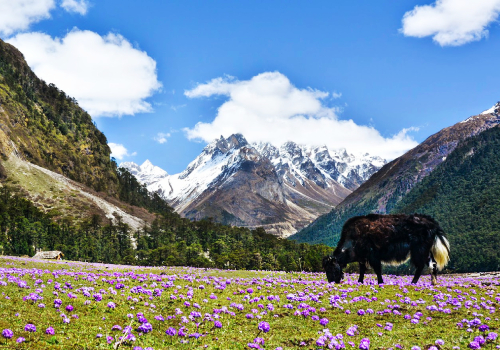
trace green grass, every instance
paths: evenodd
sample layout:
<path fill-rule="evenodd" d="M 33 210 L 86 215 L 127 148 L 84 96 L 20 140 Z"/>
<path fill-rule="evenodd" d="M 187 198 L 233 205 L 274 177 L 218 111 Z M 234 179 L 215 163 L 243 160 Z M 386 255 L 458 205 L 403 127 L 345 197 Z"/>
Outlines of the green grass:
<path fill-rule="evenodd" d="M 464 318 L 471 320 L 477 317 L 493 331 L 499 328 L 498 310 L 491 314 L 484 306 L 498 308 L 498 279 L 493 277 L 464 278 L 459 276 L 439 276 L 442 285 L 434 288 L 429 285 L 429 276 L 422 277 L 421 284 L 416 286 L 408 284 L 411 277 L 384 276 L 387 285 L 356 284 L 357 275 L 348 275 L 344 283 L 337 285 L 325 283 L 323 274 L 258 271 L 233 271 L 176 267 L 151 268 L 71 262 L 39 262 L 28 259 L 3 257 L 0 261 L 0 282 L 1 301 L 0 306 L 0 330 L 8 328 L 14 332 L 14 338 L 7 340 L 0 337 L 0 348 L 11 349 L 112 349 L 122 332 L 110 330 L 113 325 L 131 326 L 137 339 L 134 344 L 122 344 L 118 348 L 131 349 L 136 346 L 158 349 L 246 349 L 257 335 L 265 340 L 265 349 L 292 348 L 317 349 L 316 341 L 325 328 L 334 335 L 343 333 L 346 349 L 358 349 L 362 337 L 371 339 L 370 349 L 390 349 L 399 344 L 406 350 L 416 345 L 428 349 L 438 339 L 445 340 L 440 349 L 452 349 L 454 345 L 464 349 L 480 332 L 476 327 L 470 332 L 456 326 Z M 195 322 L 184 323 L 187 335 L 197 332 L 204 335 L 198 339 L 166 336 L 165 329 L 175 327 L 178 331 L 181 316 L 188 316 L 193 311 L 198 311 L 203 316 Z M 441 306 L 451 312 L 429 311 L 427 307 L 464 294 L 460 308 L 449 304 Z M 135 315 L 141 311 L 153 327 L 153 332 L 139 336 L 135 329 L 140 325 Z M 92 294 L 104 289 L 103 300 L 99 302 L 83 295 L 81 287 L 94 287 Z M 293 315 L 302 302 L 317 309 L 306 317 Z M 165 289 L 160 296 L 132 293 L 134 285 L 150 290 Z M 201 321 L 206 313 L 219 315 L 223 328 L 215 328 L 212 321 Z M 318 301 L 289 301 L 286 296 L 290 294 L 318 297 Z M 109 288 L 114 286 L 106 281 L 118 279 L 129 288 L 116 290 L 116 295 L 111 294 Z M 63 301 L 60 311 L 70 318 L 70 324 L 64 324 L 53 301 L 57 298 Z M 186 299 L 171 299 L 171 295 L 186 295 L 189 290 L 193 291 L 190 307 L 183 306 Z M 40 294 L 44 299 L 36 302 L 22 300 L 42 286 Z M 245 318 L 253 309 L 267 310 L 260 320 Z M 412 317 L 418 312 L 422 313 L 419 324 L 414 324 L 402 316 L 407 314 Z M 269 333 L 260 333 L 257 324 L 264 320 L 270 324 Z M 400 315 L 392 313 L 378 315 L 377 311 L 391 308 L 397 304 Z M 23 330 L 27 322 L 36 325 L 37 332 L 31 334 Z M 337 295 L 344 301 L 334 308 L 328 300 Z M 224 284 L 228 279 L 230 282 L 223 291 L 214 287 L 214 280 Z M 357 324 L 359 333 L 351 337 L 345 331 Z M 329 319 L 328 325 L 324 327 L 311 315 Z M 404 302 L 404 298 L 426 302 L 413 306 Z M 358 309 L 373 309 L 374 313 L 358 316 Z M 56 335 L 45 335 L 45 329 L 50 326 L 54 327 Z M 265 299 L 250 304 L 245 298 L 251 299 L 262 295 Z M 394 324 L 391 332 L 376 325 L 385 326 L 388 322 Z M 171 320 L 166 317 L 174 316 L 177 307 L 184 313 Z M 53 294 L 56 281 L 61 287 L 57 297 Z M 231 303 L 243 304 L 243 311 L 231 307 Z M 20 288 L 17 283 L 24 280 L 30 288 Z M 113 311 L 106 306 L 111 300 L 117 305 Z M 225 307 L 234 314 L 213 311 Z M 26 337 L 26 342 L 19 344 L 14 341 L 19 337 Z M 266 299 L 269 295 L 280 296 L 280 301 Z M 71 313 L 64 310 L 69 303 L 75 308 Z M 370 275 L 364 283 L 374 283 L 374 277 Z M 158 314 L 165 318 L 164 322 L 153 319 Z M 173 279 L 173 287 L 161 286 Z M 282 307 L 286 304 L 293 304 L 292 311 Z M 106 341 L 106 336 L 114 336 L 110 345 Z M 78 297 L 70 300 L 67 293 L 72 293 Z M 465 307 L 465 300 L 473 301 L 469 307 Z M 268 304 L 273 304 L 273 312 L 267 309 Z M 193 303 L 199 303 L 200 309 L 192 307 Z M 63 288 L 69 282 L 73 289 Z M 37 307 L 40 302 L 45 304 L 45 308 Z M 130 313 L 135 316 L 132 320 L 126 316 Z M 103 338 L 95 338 L 98 333 L 103 334 Z M 250 295 L 247 291 L 248 287 L 254 290 Z M 218 299 L 209 299 L 212 293 Z M 354 347 L 349 346 L 348 341 L 354 342 Z M 114 272 L 125 276 L 113 276 Z M 35 285 L 36 279 L 43 282 Z M 369 302 L 359 297 L 370 298 Z M 87 306 L 85 300 L 92 300 Z"/>

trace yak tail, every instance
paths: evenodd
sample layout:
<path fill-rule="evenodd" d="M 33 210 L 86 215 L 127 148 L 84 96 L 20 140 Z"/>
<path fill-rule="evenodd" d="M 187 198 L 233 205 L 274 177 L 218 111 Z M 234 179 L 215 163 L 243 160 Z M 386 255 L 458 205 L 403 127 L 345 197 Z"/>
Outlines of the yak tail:
<path fill-rule="evenodd" d="M 448 241 L 445 236 L 441 232 L 437 232 L 435 236 L 434 242 L 431 248 L 431 252 L 437 264 L 437 268 L 441 271 L 445 267 L 449 261 L 449 256 L 450 246 Z"/>

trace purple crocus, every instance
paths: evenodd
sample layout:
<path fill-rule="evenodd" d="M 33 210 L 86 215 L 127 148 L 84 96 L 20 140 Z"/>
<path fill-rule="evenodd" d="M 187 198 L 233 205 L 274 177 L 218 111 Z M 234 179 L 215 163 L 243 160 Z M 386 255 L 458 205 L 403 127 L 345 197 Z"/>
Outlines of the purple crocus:
<path fill-rule="evenodd" d="M 486 338 L 486 341 L 495 341 L 497 339 L 498 335 L 498 334 L 494 332 L 490 332 Z"/>
<path fill-rule="evenodd" d="M 369 350 L 370 344 L 370 340 L 367 338 L 363 338 L 360 343 L 359 348 L 361 350 Z"/>
<path fill-rule="evenodd" d="M 468 347 L 471 349 L 476 350 L 481 348 L 481 345 L 476 341 L 471 341 L 473 342 L 469 343 Z"/>
<path fill-rule="evenodd" d="M 36 332 L 36 326 L 33 324 L 28 323 L 27 325 L 26 323 L 24 330 L 28 332 Z"/>
<path fill-rule="evenodd" d="M 49 335 L 54 335 L 55 333 L 55 331 L 53 327 L 49 326 L 46 330 L 45 333 Z"/>
<path fill-rule="evenodd" d="M 4 329 L 2 332 L 2 336 L 7 339 L 8 339 L 12 338 L 14 334 L 12 330 L 8 329 Z"/>
<path fill-rule="evenodd" d="M 485 324 L 481 324 L 483 325 L 480 325 L 478 329 L 479 329 L 480 332 L 485 332 L 489 330 L 489 326 Z"/>
<path fill-rule="evenodd" d="M 65 310 L 69 312 L 73 311 L 74 307 L 71 305 L 67 305 L 65 309 L 67 309 Z"/>
<path fill-rule="evenodd" d="M 16 339 L 16 342 L 19 343 L 23 343 L 26 339 L 24 337 L 20 337 Z"/>
<path fill-rule="evenodd" d="M 175 336 L 177 333 L 176 329 L 173 327 L 169 327 L 165 332 L 166 334 L 171 336 Z"/>
<path fill-rule="evenodd" d="M 147 323 L 143 323 L 136 329 L 140 332 L 144 333 L 148 333 L 152 331 L 153 329 L 152 325 L 150 323 L 146 322 Z"/>
<path fill-rule="evenodd" d="M 269 332 L 270 328 L 270 325 L 266 322 L 264 321 L 259 323 L 258 328 L 259 330 L 265 333 Z"/>

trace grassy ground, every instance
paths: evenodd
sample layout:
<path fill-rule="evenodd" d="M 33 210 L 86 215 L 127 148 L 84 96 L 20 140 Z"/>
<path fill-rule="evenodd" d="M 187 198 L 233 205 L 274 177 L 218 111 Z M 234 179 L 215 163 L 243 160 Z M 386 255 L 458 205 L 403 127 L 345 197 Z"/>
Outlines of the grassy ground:
<path fill-rule="evenodd" d="M 341 285 L 327 284 L 324 274 L 257 271 L 232 271 L 175 267 L 154 268 L 65 262 L 45 262 L 19 258 L 3 257 L 0 261 L 0 331 L 8 329 L 14 333 L 11 338 L 0 337 L 0 348 L 13 349 L 145 349 L 149 347 L 155 349 L 247 349 L 251 348 L 288 349 L 366 348 L 369 338 L 369 349 L 410 348 L 417 346 L 425 350 L 433 346 L 439 349 L 466 348 L 478 336 L 493 338 L 500 325 L 498 311 L 500 279 L 494 276 L 477 277 L 439 276 L 440 286 L 432 287 L 428 276 L 423 277 L 418 285 L 409 284 L 411 277 L 384 276 L 386 285 L 376 286 L 374 276 L 369 276 L 364 285 L 357 284 L 357 275 L 348 275 Z M 499 344 L 496 340 L 489 340 L 480 346 L 490 349 Z M 134 341 L 119 341 L 125 334 L 133 334 Z M 36 325 L 36 332 L 25 331 L 26 324 Z M 176 336 L 165 334 L 170 327 L 175 328 Z M 48 327 L 53 327 L 54 335 L 45 333 Z M 25 342 L 15 342 L 21 336 Z M 132 327 L 129 332 L 123 330 L 128 326 Z M 122 330 L 111 330 L 116 325 Z"/>

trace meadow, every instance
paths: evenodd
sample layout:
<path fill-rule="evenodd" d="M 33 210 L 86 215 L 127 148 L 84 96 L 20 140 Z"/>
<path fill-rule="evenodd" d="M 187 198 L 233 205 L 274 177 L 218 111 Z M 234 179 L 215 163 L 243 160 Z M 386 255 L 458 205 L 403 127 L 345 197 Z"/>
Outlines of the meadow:
<path fill-rule="evenodd" d="M 296 273 L 272 271 L 242 271 L 180 267 L 146 267 L 98 264 L 64 261 L 46 261 L 4 256 L 0 258 L 0 332 L 0 348 L 11 349 L 232 349 L 414 349 L 487 349 L 500 348 L 497 333 L 500 325 L 498 308 L 500 276 L 490 275 L 481 276 L 439 275 L 439 286 L 431 286 L 429 276 L 423 276 L 417 285 L 410 284 L 412 276 L 384 275 L 385 285 L 377 286 L 375 275 L 368 275 L 363 285 L 357 283 L 357 274 L 347 274 L 342 284 L 327 283 L 324 273 Z"/>

